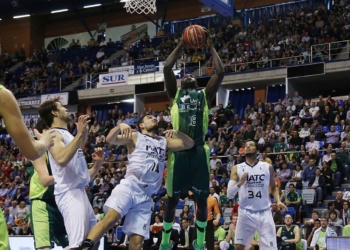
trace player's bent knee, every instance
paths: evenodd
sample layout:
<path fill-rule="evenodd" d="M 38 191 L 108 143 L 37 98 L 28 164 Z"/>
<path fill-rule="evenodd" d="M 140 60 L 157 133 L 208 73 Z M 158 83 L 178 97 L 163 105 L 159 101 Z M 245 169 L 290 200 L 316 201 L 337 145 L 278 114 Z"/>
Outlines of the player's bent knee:
<path fill-rule="evenodd" d="M 142 244 L 144 239 L 144 237 L 136 234 L 133 234 L 129 236 L 129 249 L 141 250 L 140 249 L 142 248 Z"/>
<path fill-rule="evenodd" d="M 103 223 L 107 226 L 114 226 L 114 223 L 119 220 L 121 216 L 120 217 L 120 213 L 111 208 L 107 211 L 107 212 L 104 218 L 98 223 Z"/>
<path fill-rule="evenodd" d="M 244 250 L 245 248 L 245 246 L 240 244 L 235 244 L 235 250 Z"/>

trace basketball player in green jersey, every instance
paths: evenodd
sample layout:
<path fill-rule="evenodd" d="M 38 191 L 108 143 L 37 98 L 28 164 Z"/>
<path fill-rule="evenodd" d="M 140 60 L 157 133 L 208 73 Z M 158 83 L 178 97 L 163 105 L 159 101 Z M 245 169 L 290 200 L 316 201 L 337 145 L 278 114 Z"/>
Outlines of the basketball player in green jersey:
<path fill-rule="evenodd" d="M 5 123 L 7 131 L 18 146 L 20 150 L 24 155 L 26 157 L 31 160 L 35 160 L 43 155 L 47 149 L 53 145 L 53 140 L 55 136 L 54 131 L 49 131 L 39 136 L 37 141 L 31 136 L 27 128 L 24 123 L 18 104 L 12 93 L 8 90 L 2 85 L 0 85 L 0 117 L 2 117 Z M 2 213 L 0 213 L 0 249 L 9 250 L 9 244 L 8 233 L 5 221 Z"/>
<path fill-rule="evenodd" d="M 30 190 L 29 197 L 31 200 L 31 218 L 32 230 L 34 237 L 35 248 L 47 250 L 54 248 L 54 241 L 57 240 L 60 246 L 64 247 L 68 246 L 68 239 L 64 224 L 64 220 L 56 205 L 54 193 L 54 179 L 51 172 L 50 161 L 49 163 L 47 151 L 43 156 L 33 162 L 34 167 L 35 169 L 30 181 Z M 35 133 L 42 133 L 48 129 L 43 120 L 37 122 Z"/>
<path fill-rule="evenodd" d="M 208 129 L 208 122 L 211 103 L 219 88 L 224 77 L 224 68 L 222 62 L 213 45 L 207 31 L 207 45 L 210 49 L 214 63 L 215 69 L 215 73 L 209 81 L 206 88 L 202 90 L 197 90 L 197 81 L 193 75 L 186 75 L 181 81 L 181 88 L 177 89 L 177 81 L 172 69 L 182 51 L 183 43 L 181 38 L 177 46 L 167 59 L 164 66 L 164 77 L 168 96 L 172 105 L 171 114 L 173 128 L 186 134 L 195 141 L 195 145 L 192 149 L 175 153 L 169 151 L 168 160 L 168 166 L 166 183 L 167 193 L 169 197 L 164 217 L 163 226 L 162 242 L 160 246 L 160 250 L 167 250 L 173 248 L 169 240 L 175 214 L 175 211 L 180 195 L 187 194 L 189 190 L 194 194 L 197 207 L 196 217 L 197 235 L 197 239 L 192 244 L 195 249 L 204 249 L 205 229 L 207 225 L 207 198 L 209 194 L 209 185 L 210 167 L 209 162 L 210 152 L 209 147 L 205 144 L 204 137 Z M 217 224 L 217 221 L 212 222 Z"/>

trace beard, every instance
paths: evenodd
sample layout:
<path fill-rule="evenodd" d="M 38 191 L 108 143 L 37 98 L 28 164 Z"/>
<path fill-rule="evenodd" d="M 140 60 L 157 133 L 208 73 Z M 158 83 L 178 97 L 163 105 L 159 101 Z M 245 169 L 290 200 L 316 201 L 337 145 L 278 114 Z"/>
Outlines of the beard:
<path fill-rule="evenodd" d="M 256 156 L 256 152 L 252 153 L 245 153 L 246 158 L 247 157 L 251 157 Z"/>
<path fill-rule="evenodd" d="M 148 129 L 147 127 L 147 132 L 157 132 L 159 128 L 157 124 L 153 124 L 155 125 L 149 127 Z"/>
<path fill-rule="evenodd" d="M 70 121 L 71 123 L 71 119 L 69 115 L 67 114 L 62 114 L 61 116 L 60 114 L 60 119 L 68 124 Z"/>

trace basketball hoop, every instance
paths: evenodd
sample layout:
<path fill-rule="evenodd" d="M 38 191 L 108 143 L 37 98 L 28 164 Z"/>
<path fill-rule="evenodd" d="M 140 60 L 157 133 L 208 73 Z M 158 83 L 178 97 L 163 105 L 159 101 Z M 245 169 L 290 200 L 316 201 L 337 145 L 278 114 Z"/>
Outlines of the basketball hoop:
<path fill-rule="evenodd" d="M 141 13 L 147 14 L 152 13 L 153 15 L 156 11 L 157 10 L 156 5 L 156 0 L 125 0 L 125 4 L 124 8 L 126 8 L 126 11 L 132 14 L 132 13 L 136 12 L 138 14 L 143 14 Z"/>

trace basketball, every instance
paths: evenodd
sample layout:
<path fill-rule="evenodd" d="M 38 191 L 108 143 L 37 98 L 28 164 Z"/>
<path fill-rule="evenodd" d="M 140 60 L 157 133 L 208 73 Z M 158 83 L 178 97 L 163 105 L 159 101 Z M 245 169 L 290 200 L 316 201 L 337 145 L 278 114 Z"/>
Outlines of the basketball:
<path fill-rule="evenodd" d="M 198 25 L 191 25 L 184 30 L 183 36 L 183 40 L 186 46 L 191 47 L 189 48 L 197 49 L 203 47 L 206 43 L 206 35 L 205 31 L 203 27 Z"/>

